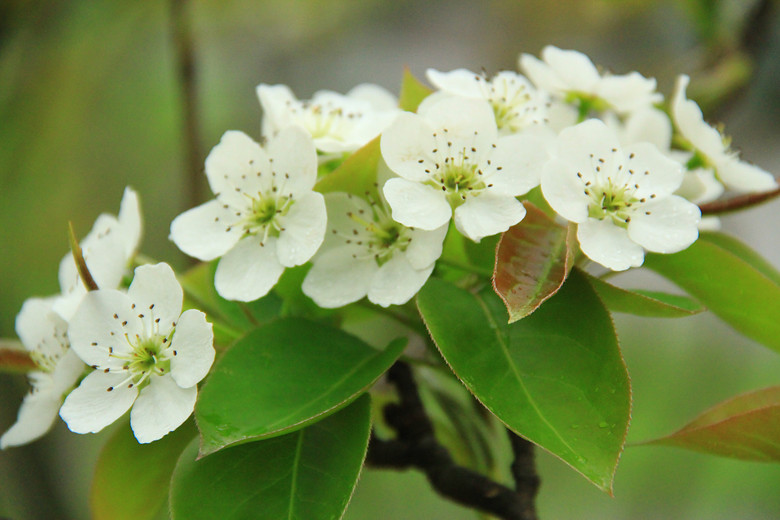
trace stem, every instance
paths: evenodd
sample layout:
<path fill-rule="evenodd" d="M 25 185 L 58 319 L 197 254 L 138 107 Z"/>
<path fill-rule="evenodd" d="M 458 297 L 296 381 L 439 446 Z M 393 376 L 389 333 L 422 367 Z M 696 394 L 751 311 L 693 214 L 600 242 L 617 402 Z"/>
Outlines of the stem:
<path fill-rule="evenodd" d="M 174 47 L 176 67 L 181 98 L 183 116 L 185 157 L 185 171 L 186 207 L 195 207 L 204 200 L 201 145 L 200 126 L 198 120 L 198 93 L 196 83 L 194 48 L 191 28 L 186 15 L 187 0 L 170 0 L 171 18 L 171 28 Z"/>
<path fill-rule="evenodd" d="M 400 403 L 387 405 L 384 410 L 387 422 L 398 434 L 395 440 L 382 440 L 372 434 L 367 457 L 367 465 L 398 469 L 417 468 L 423 471 L 434 489 L 447 498 L 463 505 L 480 510 L 506 520 L 536 520 L 535 513 L 529 517 L 527 498 L 535 496 L 535 491 L 526 493 L 527 497 L 472 470 L 456 465 L 447 449 L 436 440 L 432 423 L 423 406 L 409 366 L 402 362 L 396 362 L 388 373 L 388 379 L 397 387 Z"/>
<path fill-rule="evenodd" d="M 524 512 L 526 520 L 535 520 L 537 517 L 535 506 L 535 500 L 540 484 L 540 479 L 536 471 L 534 456 L 534 445 L 530 442 L 507 429 L 515 459 L 511 466 L 511 470 L 516 484 L 516 491 L 522 502 L 524 507 Z"/>
<path fill-rule="evenodd" d="M 721 214 L 735 211 L 751 207 L 770 200 L 780 196 L 780 188 L 767 192 L 753 193 L 732 197 L 724 200 L 720 200 L 700 205 L 700 210 L 703 215 Z"/>

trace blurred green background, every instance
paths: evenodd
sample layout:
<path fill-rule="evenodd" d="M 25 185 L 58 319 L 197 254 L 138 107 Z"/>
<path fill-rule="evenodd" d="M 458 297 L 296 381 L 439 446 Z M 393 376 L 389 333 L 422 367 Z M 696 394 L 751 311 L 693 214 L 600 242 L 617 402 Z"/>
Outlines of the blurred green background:
<path fill-rule="evenodd" d="M 488 0 L 484 1 L 336 0 L 195 0 L 190 2 L 91 0 L 1 0 L 0 7 L 0 336 L 12 338 L 14 318 L 25 298 L 58 292 L 57 264 L 67 250 L 66 223 L 70 219 L 82 237 L 100 212 L 116 213 L 124 186 L 131 185 L 140 192 L 146 228 L 142 252 L 182 268 L 187 261 L 167 239 L 170 220 L 193 203 L 185 142 L 185 102 L 177 65 L 171 4 L 178 3 L 193 41 L 200 141 L 199 164 L 226 129 L 240 129 L 258 138 L 261 113 L 253 88 L 260 83 L 287 83 L 302 99 L 323 88 L 344 92 L 360 82 L 375 82 L 397 92 L 404 66 L 421 78 L 426 68 L 514 69 L 519 52 L 537 54 L 546 43 L 579 50 L 618 74 L 635 70 L 658 79 L 660 89 L 668 95 L 678 72 L 693 76 L 692 95 L 704 103 L 714 96 L 704 85 L 746 84 L 730 94 L 712 118 L 723 122 L 745 158 L 780 173 L 780 6 L 778 2 L 726 1 Z M 559 461 L 544 453 L 538 455 L 542 484 L 538 505 L 541 519 L 780 519 L 780 466 L 720 459 L 669 448 L 628 447 L 617 471 L 614 499 L 603 494 Z M 615 316 L 634 389 L 633 421 L 628 441 L 638 441 L 671 432 L 708 407 L 732 395 L 780 382 L 780 356 L 738 335 L 709 314 L 683 320 L 637 320 Z M 19 520 L 88 518 L 87 495 L 96 455 L 109 432 L 78 437 L 59 422 L 51 434 L 30 446 L 0 452 L 0 516 Z M 475 519 L 477 515 L 436 498 L 420 474 L 365 470 L 346 519 Z M 758 208 L 724 218 L 724 229 L 747 242 L 780 267 L 779 200 Z M 22 376 L 0 375 L 0 432 L 11 426 L 28 384 Z M 629 285 L 662 283 L 655 277 L 629 275 L 619 278 Z M 196 188 L 204 189 L 204 179 L 198 174 Z"/>

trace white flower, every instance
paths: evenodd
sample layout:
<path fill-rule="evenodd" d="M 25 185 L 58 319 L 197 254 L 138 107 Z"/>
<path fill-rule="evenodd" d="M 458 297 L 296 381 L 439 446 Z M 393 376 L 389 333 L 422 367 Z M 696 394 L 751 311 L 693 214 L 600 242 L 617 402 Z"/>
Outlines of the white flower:
<path fill-rule="evenodd" d="M 656 92 L 656 81 L 652 78 L 645 78 L 636 71 L 625 75 L 600 74 L 598 70 L 587 56 L 575 50 L 563 50 L 553 46 L 546 46 L 541 52 L 542 60 L 527 54 L 521 55 L 519 63 L 521 68 L 537 87 L 569 102 L 578 102 L 583 116 L 591 109 L 598 110 L 611 109 L 621 114 L 626 114 L 639 109 L 647 107 L 662 100 L 661 94 Z"/>
<path fill-rule="evenodd" d="M 183 293 L 170 266 L 161 263 L 138 267 L 127 294 L 111 289 L 88 292 L 72 319 L 68 332 L 72 348 L 78 356 L 94 369 L 66 399 L 60 411 L 61 416 L 71 430 L 77 433 L 97 432 L 118 419 L 132 406 L 130 419 L 134 435 L 141 444 L 159 439 L 182 424 L 192 414 L 197 394 L 197 383 L 207 375 L 215 357 L 212 328 L 202 312 L 190 309 L 181 314 Z"/>
<path fill-rule="evenodd" d="M 124 192 L 118 215 L 102 214 L 97 218 L 90 233 L 81 241 L 80 246 L 89 271 L 99 288 L 106 289 L 117 288 L 128 268 L 130 261 L 136 252 L 141 238 L 142 226 L 138 197 L 135 191 L 128 187 Z M 78 273 L 72 254 L 68 252 L 61 261 L 59 268 L 59 280 L 62 294 L 53 305 L 54 310 L 68 320 L 72 315 L 87 291 Z"/>
<path fill-rule="evenodd" d="M 407 228 L 391 219 L 382 203 L 369 203 L 359 197 L 344 193 L 330 193 L 325 196 L 328 213 L 328 232 L 322 247 L 312 261 L 313 265 L 303 282 L 302 291 L 314 300 L 320 307 L 333 308 L 348 304 L 367 296 L 370 301 L 385 307 L 394 304 L 399 305 L 405 303 L 417 293 L 433 271 L 434 263 L 442 253 L 442 243 L 447 231 L 446 224 L 433 231 L 427 231 Z"/>
<path fill-rule="evenodd" d="M 57 415 L 65 394 L 71 390 L 86 366 L 70 348 L 66 334 L 68 325 L 58 314 L 52 311 L 52 299 L 31 298 L 26 301 L 16 319 L 16 332 L 38 368 L 27 374 L 32 389 L 21 403 L 16 423 L 0 437 L 0 449 L 26 444 L 43 436 L 51 427 Z"/>
<path fill-rule="evenodd" d="M 311 137 L 298 127 L 284 129 L 263 148 L 242 132 L 228 131 L 206 159 L 206 174 L 216 198 L 176 217 L 171 226 L 171 238 L 181 250 L 190 255 L 206 261 L 222 256 L 215 275 L 215 286 L 220 295 L 229 300 L 251 301 L 263 296 L 275 285 L 285 268 L 303 264 L 313 256 L 322 242 L 326 224 L 326 209 L 322 195 L 312 190 L 316 179 L 317 165 L 316 153 Z"/>
<path fill-rule="evenodd" d="M 392 218 L 406 226 L 431 231 L 445 225 L 453 215 L 457 229 L 471 240 L 478 241 L 483 237 L 505 231 L 524 217 L 526 208 L 515 198 L 539 184 L 539 164 L 547 159 L 547 149 L 542 136 L 521 134 L 499 137 L 493 111 L 487 101 L 458 97 L 448 97 L 423 107 L 419 114 L 402 113 L 383 134 L 380 143 L 382 155 L 388 166 L 400 177 L 387 180 L 382 191 L 392 210 Z"/>
<path fill-rule="evenodd" d="M 459 69 L 444 73 L 433 69 L 428 69 L 426 74 L 430 82 L 443 93 L 465 97 L 487 100 L 493 109 L 499 131 L 506 133 L 517 133 L 535 124 L 545 123 L 547 118 L 547 96 L 535 89 L 525 77 L 510 71 L 499 72 L 494 78 L 490 79 L 465 69 Z M 423 103 L 430 102 L 436 97 L 437 93 L 425 99 Z"/>
<path fill-rule="evenodd" d="M 651 143 L 637 143 L 621 149 L 616 135 L 600 120 L 589 120 L 560 132 L 557 157 L 545 166 L 541 184 L 544 196 L 554 210 L 568 220 L 578 224 L 577 236 L 583 253 L 593 260 L 613 270 L 622 270 L 641 265 L 644 259 L 644 250 L 662 253 L 672 253 L 685 249 L 698 238 L 699 208 L 683 198 L 673 194 L 683 180 L 682 168 L 678 163 L 666 157 Z"/>
<path fill-rule="evenodd" d="M 257 87 L 257 94 L 264 112 L 263 127 L 263 135 L 269 137 L 283 129 L 293 125 L 301 126 L 311 135 L 318 150 L 327 153 L 338 153 L 354 151 L 366 144 L 390 124 L 399 111 L 395 97 L 384 89 L 376 85 L 366 84 L 358 85 L 345 95 L 325 90 L 316 92 L 310 101 L 300 101 L 286 85 L 270 85 L 262 84 Z"/>
<path fill-rule="evenodd" d="M 686 88 L 689 82 L 688 76 L 682 75 L 678 79 L 671 107 L 672 115 L 681 135 L 688 141 L 693 149 L 694 155 L 689 164 L 690 170 L 699 167 L 712 169 L 719 180 L 729 189 L 740 192 L 752 192 L 769 191 L 777 188 L 777 182 L 771 174 L 756 166 L 740 160 L 737 152 L 730 150 L 729 143 L 718 131 L 705 122 L 700 108 L 695 102 L 686 98 Z"/>

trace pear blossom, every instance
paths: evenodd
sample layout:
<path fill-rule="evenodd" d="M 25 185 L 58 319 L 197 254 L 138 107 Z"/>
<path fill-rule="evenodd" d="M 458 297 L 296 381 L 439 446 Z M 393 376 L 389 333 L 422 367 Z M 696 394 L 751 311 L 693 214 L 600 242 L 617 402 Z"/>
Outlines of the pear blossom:
<path fill-rule="evenodd" d="M 381 87 L 370 84 L 360 84 L 344 95 L 332 91 L 324 90 L 316 92 L 311 100 L 305 101 L 298 100 L 288 86 L 260 84 L 256 90 L 264 113 L 262 133 L 268 138 L 283 129 L 293 125 L 301 126 L 312 136 L 317 149 L 327 154 L 349 152 L 357 150 L 382 132 L 392 121 L 400 111 L 397 107 L 397 98 Z"/>
<path fill-rule="evenodd" d="M 128 269 L 131 260 L 138 249 L 142 232 L 142 223 L 137 193 L 129 187 L 124 191 L 118 215 L 102 214 L 97 218 L 91 230 L 81 242 L 80 246 L 86 265 L 99 288 L 117 288 Z M 80 277 L 71 252 L 62 257 L 59 268 L 59 281 L 62 295 L 54 301 L 53 309 L 68 320 L 75 310 L 87 291 Z"/>
<path fill-rule="evenodd" d="M 588 120 L 560 133 L 556 157 L 546 164 L 541 181 L 543 195 L 552 208 L 565 219 L 578 224 L 577 236 L 583 253 L 591 259 L 613 270 L 618 271 L 641 265 L 644 259 L 644 250 L 661 253 L 673 253 L 687 248 L 698 238 L 699 207 L 674 193 L 684 180 L 681 165 L 665 156 L 651 143 L 636 143 L 621 148 L 615 133 L 599 120 Z"/>
<path fill-rule="evenodd" d="M 215 287 L 220 295 L 229 300 L 251 301 L 264 296 L 275 285 L 285 268 L 303 264 L 313 256 L 322 242 L 326 225 L 326 209 L 322 195 L 312 190 L 316 179 L 317 165 L 316 152 L 311 137 L 298 127 L 292 126 L 281 131 L 263 148 L 242 132 L 228 131 L 206 159 L 206 175 L 216 198 L 181 214 L 172 222 L 170 237 L 183 252 L 205 261 L 221 257 L 215 276 Z"/>
<path fill-rule="evenodd" d="M 57 415 L 65 395 L 74 387 L 79 377 L 87 367 L 71 349 L 66 333 L 68 326 L 67 322 L 52 309 L 53 299 L 29 298 L 23 305 L 16 319 L 16 331 L 23 345 L 36 365 L 36 369 L 27 374 L 31 388 L 21 404 L 16 423 L 0 437 L 0 449 L 27 444 L 43 436 L 51 427 Z"/>
<path fill-rule="evenodd" d="M 434 69 L 428 69 L 426 75 L 430 82 L 441 90 L 425 99 L 422 103 L 431 102 L 439 93 L 487 100 L 493 109 L 499 131 L 503 133 L 516 133 L 536 124 L 546 123 L 548 99 L 544 93 L 537 91 L 525 77 L 512 71 L 502 71 L 491 79 L 464 69 L 458 69 L 448 72 L 441 72 Z"/>
<path fill-rule="evenodd" d="M 572 50 L 563 50 L 553 46 L 547 46 L 541 51 L 542 60 L 528 54 L 522 54 L 519 61 L 520 67 L 528 78 L 539 88 L 560 99 L 578 103 L 583 118 L 592 109 L 600 111 L 610 109 L 622 115 L 647 107 L 662 100 L 662 95 L 656 91 L 656 81 L 652 78 L 646 78 L 636 71 L 625 75 L 601 74 L 591 60 L 585 54 Z"/>
<path fill-rule="evenodd" d="M 312 260 L 313 265 L 303 282 L 302 290 L 322 308 L 333 308 L 346 305 L 367 296 L 369 301 L 385 307 L 405 303 L 417 293 L 433 271 L 435 261 L 441 256 L 443 240 L 447 231 L 446 224 L 432 231 L 408 228 L 391 219 L 383 202 L 367 201 L 362 198 L 346 193 L 330 193 L 325 195 L 328 212 L 328 232 L 320 250 Z"/>
<path fill-rule="evenodd" d="M 72 432 L 80 433 L 98 432 L 121 417 L 131 406 L 130 421 L 135 437 L 141 444 L 158 440 L 181 425 L 193 411 L 197 395 L 197 385 L 208 373 L 215 356 L 212 327 L 202 312 L 192 309 L 181 313 L 183 293 L 170 266 L 162 263 L 138 267 L 127 293 L 109 289 L 93 291 L 87 294 L 71 320 L 68 335 L 72 348 L 78 356 L 94 369 L 66 399 L 59 413 Z"/>
<path fill-rule="evenodd" d="M 383 193 L 392 210 L 392 218 L 405 226 L 430 231 L 440 228 L 453 217 L 457 230 L 473 241 L 505 231 L 524 217 L 526 209 L 516 198 L 539 184 L 539 167 L 547 158 L 547 147 L 544 136 L 522 134 L 499 136 L 493 110 L 487 101 L 460 97 L 447 97 L 421 107 L 418 114 L 402 113 L 382 135 L 380 145 L 382 156 L 389 167 L 399 177 L 390 179 L 384 184 Z"/>
<path fill-rule="evenodd" d="M 687 99 L 686 90 L 689 80 L 688 76 L 682 75 L 678 78 L 674 96 L 671 105 L 671 111 L 676 125 L 683 139 L 687 141 L 694 154 L 688 164 L 690 169 L 700 168 L 711 169 L 719 180 L 729 189 L 739 192 L 756 192 L 773 190 L 778 187 L 777 181 L 771 174 L 756 166 L 739 159 L 739 154 L 730 149 L 729 140 L 723 137 L 720 132 L 704 121 L 702 111 L 695 101 Z"/>

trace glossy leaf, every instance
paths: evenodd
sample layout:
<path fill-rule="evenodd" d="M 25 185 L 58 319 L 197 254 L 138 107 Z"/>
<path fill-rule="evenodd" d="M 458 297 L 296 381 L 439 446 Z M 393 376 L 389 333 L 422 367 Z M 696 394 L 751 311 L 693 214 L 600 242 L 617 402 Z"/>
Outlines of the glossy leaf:
<path fill-rule="evenodd" d="M 556 223 L 543 212 L 526 201 L 525 205 L 527 212 L 525 218 L 502 235 L 497 248 L 493 284 L 497 294 L 502 298 L 509 313 L 509 322 L 511 323 L 527 316 L 533 312 L 546 300 L 556 293 L 566 279 L 573 264 L 576 240 L 573 227 L 565 227 Z"/>
<path fill-rule="evenodd" d="M 746 245 L 734 237 L 723 233 L 715 232 L 707 232 L 701 234 L 700 239 L 715 244 L 739 257 L 780 286 L 780 271 L 757 253 Z"/>
<path fill-rule="evenodd" d="M 735 397 L 719 404 L 700 415 L 682 429 L 666 437 L 645 443 L 670 445 L 707 453 L 747 460 L 780 462 L 780 385 Z"/>
<path fill-rule="evenodd" d="M 630 391 L 628 377 L 609 314 L 585 279 L 575 270 L 560 290 L 534 313 L 521 321 L 507 325 L 502 302 L 489 290 L 476 295 L 439 279 L 430 280 L 418 296 L 418 306 L 436 344 L 453 371 L 478 399 L 512 430 L 559 457 L 603 490 L 611 492 L 613 475 L 624 444 L 630 413 Z"/>
<path fill-rule="evenodd" d="M 703 234 L 694 244 L 684 251 L 672 255 L 650 254 L 646 256 L 645 265 L 675 283 L 704 304 L 710 310 L 741 333 L 773 349 L 780 351 L 780 286 L 773 277 L 766 274 L 767 263 L 759 268 L 758 256 L 745 246 L 738 249 L 724 247 L 724 241 L 714 234 Z"/>
<path fill-rule="evenodd" d="M 377 169 L 381 154 L 379 142 L 381 137 L 376 137 L 351 155 L 335 170 L 318 181 L 314 189 L 323 194 L 333 192 L 344 192 L 363 197 L 368 193 L 375 200 L 379 200 L 377 188 Z"/>
<path fill-rule="evenodd" d="M 90 504 L 93 520 L 149 520 L 159 518 L 160 511 L 167 502 L 170 479 L 179 456 L 187 445 L 196 438 L 197 432 L 192 421 L 187 421 L 181 427 L 157 441 L 147 444 L 139 444 L 127 423 L 115 432 L 102 449 L 95 469 L 90 496 Z"/>
<path fill-rule="evenodd" d="M 171 487 L 171 510 L 173 520 L 279 520 L 321 520 L 341 518 L 353 492 L 366 452 L 370 428 L 370 399 L 365 395 L 346 408 L 308 427 L 282 436 L 232 447 L 197 461 L 198 445 L 194 441 L 183 453 L 174 472 Z"/>
<path fill-rule="evenodd" d="M 627 290 L 610 284 L 593 276 L 586 275 L 589 282 L 608 309 L 612 311 L 648 317 L 662 317 L 669 318 L 689 316 L 703 312 L 705 308 L 697 302 L 689 297 L 652 291 L 636 290 Z"/>
<path fill-rule="evenodd" d="M 399 99 L 399 107 L 403 110 L 412 112 L 416 112 L 419 104 L 433 91 L 422 83 L 406 68 L 404 71 Z"/>
<path fill-rule="evenodd" d="M 282 319 L 255 330 L 234 344 L 215 365 L 212 373 L 201 390 L 195 412 L 202 439 L 200 454 L 207 455 L 230 445 L 274 436 L 300 428 L 338 410 L 353 400 L 381 376 L 399 356 L 406 342 L 405 338 L 395 340 L 384 351 L 376 350 L 357 338 L 338 329 L 301 319 Z"/>

